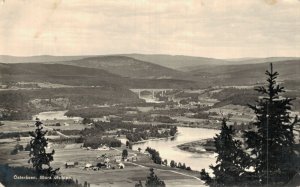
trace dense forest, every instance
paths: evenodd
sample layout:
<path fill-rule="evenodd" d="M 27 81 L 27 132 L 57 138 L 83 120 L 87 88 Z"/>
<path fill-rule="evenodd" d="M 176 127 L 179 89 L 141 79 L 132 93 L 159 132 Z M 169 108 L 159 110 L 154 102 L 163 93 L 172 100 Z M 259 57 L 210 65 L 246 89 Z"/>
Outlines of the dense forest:
<path fill-rule="evenodd" d="M 63 110 L 67 108 L 72 108 L 80 106 L 87 106 L 108 104 L 119 103 L 130 103 L 143 102 L 138 99 L 136 95 L 128 90 L 123 88 L 110 87 L 94 88 L 86 88 L 77 87 L 73 88 L 57 88 L 47 89 L 47 88 L 32 90 L 20 90 L 0 91 L 0 108 L 4 108 L 0 113 L 0 120 L 10 120 L 31 119 L 32 114 L 35 114 L 43 111 L 52 110 Z M 56 102 L 57 98 L 63 101 Z M 37 104 L 36 100 L 42 100 Z"/>

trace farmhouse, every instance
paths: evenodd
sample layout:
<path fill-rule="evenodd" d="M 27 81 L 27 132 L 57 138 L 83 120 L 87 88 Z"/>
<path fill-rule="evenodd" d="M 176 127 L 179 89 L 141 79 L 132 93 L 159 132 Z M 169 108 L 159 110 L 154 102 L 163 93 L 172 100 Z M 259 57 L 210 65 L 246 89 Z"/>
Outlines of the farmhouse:
<path fill-rule="evenodd" d="M 92 166 L 92 164 L 87 163 L 85 166 L 85 169 L 93 167 Z"/>
<path fill-rule="evenodd" d="M 75 163 L 73 162 L 66 162 L 65 164 L 65 168 L 74 168 L 75 167 Z"/>
<path fill-rule="evenodd" d="M 103 145 L 103 146 L 98 148 L 97 150 L 101 150 L 106 151 L 104 150 L 109 150 L 110 148 L 105 145 Z"/>
<path fill-rule="evenodd" d="M 122 163 L 119 163 L 118 165 L 119 169 L 124 169 L 125 167 L 126 166 Z"/>

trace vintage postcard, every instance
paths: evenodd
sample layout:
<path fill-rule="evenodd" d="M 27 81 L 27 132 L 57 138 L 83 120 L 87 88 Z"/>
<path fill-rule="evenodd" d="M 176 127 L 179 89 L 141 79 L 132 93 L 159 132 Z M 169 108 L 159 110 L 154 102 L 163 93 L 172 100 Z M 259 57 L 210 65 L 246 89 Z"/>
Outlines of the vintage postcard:
<path fill-rule="evenodd" d="M 199 186 L 222 187 L 300 187 L 300 123 L 298 119 L 300 105 L 300 0 L 98 0 L 0 0 L 0 187 L 166 187 L 194 187 Z"/>

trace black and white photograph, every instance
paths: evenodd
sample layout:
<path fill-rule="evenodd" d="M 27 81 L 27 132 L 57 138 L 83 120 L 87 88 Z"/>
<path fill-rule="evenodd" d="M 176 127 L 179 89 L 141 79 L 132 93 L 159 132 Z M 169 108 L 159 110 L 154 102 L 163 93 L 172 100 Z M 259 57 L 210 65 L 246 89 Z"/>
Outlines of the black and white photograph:
<path fill-rule="evenodd" d="M 300 187 L 300 63 L 300 0 L 12 0 L 0 0 L 0 187 L 289 187 Z"/>

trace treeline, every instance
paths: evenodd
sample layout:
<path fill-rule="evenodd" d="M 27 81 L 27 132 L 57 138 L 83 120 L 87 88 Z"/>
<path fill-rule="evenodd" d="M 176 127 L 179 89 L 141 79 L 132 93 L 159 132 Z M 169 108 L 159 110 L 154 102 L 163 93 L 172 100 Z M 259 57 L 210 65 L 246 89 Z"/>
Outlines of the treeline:
<path fill-rule="evenodd" d="M 154 117 L 151 117 L 151 113 L 142 113 L 136 110 L 130 109 L 128 109 L 123 106 L 118 105 L 120 106 L 100 107 L 81 108 L 79 109 L 71 109 L 65 114 L 70 117 L 73 116 L 77 116 L 81 117 L 85 119 L 94 118 L 98 118 L 111 115 L 116 115 L 122 118 L 123 121 L 135 121 L 133 120 L 148 122 L 155 121 L 153 122 L 170 123 L 176 123 L 177 121 L 168 116 L 168 112 L 163 115 L 159 115 Z M 137 112 L 133 114 L 127 113 L 126 112 L 128 111 L 133 111 Z"/>
<path fill-rule="evenodd" d="M 150 156 L 151 154 L 151 159 L 152 159 L 154 163 L 162 165 L 161 164 L 168 166 L 168 161 L 166 159 L 164 160 L 163 161 L 158 151 L 156 151 L 156 150 L 149 147 L 147 147 L 145 151 L 149 152 Z M 173 168 L 177 168 L 187 170 L 191 170 L 191 168 L 184 163 L 179 162 L 177 163 L 173 160 L 172 160 L 169 165 L 169 166 Z"/>
<path fill-rule="evenodd" d="M 149 147 L 147 147 L 146 150 L 148 152 L 151 154 L 151 159 L 152 159 L 154 163 L 158 164 L 162 164 L 162 158 L 160 156 L 159 152 L 154 149 L 153 149 Z"/>
<path fill-rule="evenodd" d="M 25 132 L 9 132 L 5 133 L 7 132 L 3 133 L 5 132 L 0 132 L 0 139 L 11 138 L 25 137 L 29 137 L 29 131 Z"/>
<path fill-rule="evenodd" d="M 63 144 L 76 143 L 83 143 L 84 139 L 81 137 L 69 137 L 65 138 L 61 137 L 59 138 L 51 139 L 50 141 L 53 143 Z"/>
<path fill-rule="evenodd" d="M 156 116 L 154 119 L 154 121 L 164 123 L 175 123 L 178 121 L 176 119 L 172 119 L 171 117 L 163 115 L 158 115 L 160 116 Z"/>
<path fill-rule="evenodd" d="M 149 139 L 150 138 L 166 138 L 172 136 L 174 136 L 177 132 L 177 127 L 175 126 L 167 127 L 167 129 L 159 129 L 159 127 L 155 126 L 151 126 L 151 128 L 149 129 L 140 128 L 136 128 L 135 131 L 131 132 L 125 131 L 120 134 L 125 134 L 127 139 L 132 142 L 135 142 Z"/>
<path fill-rule="evenodd" d="M 169 167 L 182 169 L 189 170 L 190 172 L 191 168 L 190 166 L 186 166 L 186 164 L 184 163 L 178 162 L 178 163 L 173 160 L 171 160 L 170 165 L 171 166 Z"/>
<path fill-rule="evenodd" d="M 73 116 L 78 116 L 84 118 L 94 118 L 106 116 L 111 115 L 120 115 L 124 114 L 126 110 L 124 107 L 118 106 L 111 106 L 109 107 L 95 107 L 76 109 L 70 109 L 65 115 L 70 117 Z"/>
<path fill-rule="evenodd" d="M 156 127 L 154 127 L 149 130 L 145 130 L 140 128 L 135 129 L 135 131 L 133 132 L 123 131 L 122 134 L 125 134 L 127 139 L 132 142 L 138 142 L 136 141 L 146 140 L 152 137 L 155 138 L 164 138 L 169 136 L 169 132 L 166 130 L 159 132 L 158 128 Z"/>
<path fill-rule="evenodd" d="M 168 125 L 164 124 L 156 125 L 141 124 L 137 125 L 131 123 L 117 122 L 93 122 L 94 126 L 91 128 L 86 128 L 80 131 L 80 135 L 85 138 L 86 137 L 96 136 L 101 137 L 105 132 L 113 130 L 117 130 L 117 134 L 120 135 L 125 135 L 130 142 L 135 142 L 143 140 L 146 140 L 150 138 L 162 138 L 166 137 L 173 136 L 177 133 L 177 127 L 172 125 Z"/>
<path fill-rule="evenodd" d="M 135 131 L 134 130 L 134 129 L 137 131 L 142 131 L 154 129 L 171 129 L 171 127 L 175 128 L 176 127 L 172 125 L 162 124 L 157 125 L 145 124 L 138 124 L 138 125 L 126 122 L 93 122 L 94 126 L 95 127 L 90 128 L 86 128 L 83 130 L 81 132 L 82 135 L 90 135 L 94 132 L 98 134 L 99 133 L 112 130 Z"/>
<path fill-rule="evenodd" d="M 96 149 L 100 147 L 101 146 L 105 145 L 109 147 L 121 147 L 121 141 L 115 138 L 107 137 L 97 138 L 99 137 L 85 137 L 83 141 L 83 147 L 91 147 L 92 149 Z"/>

